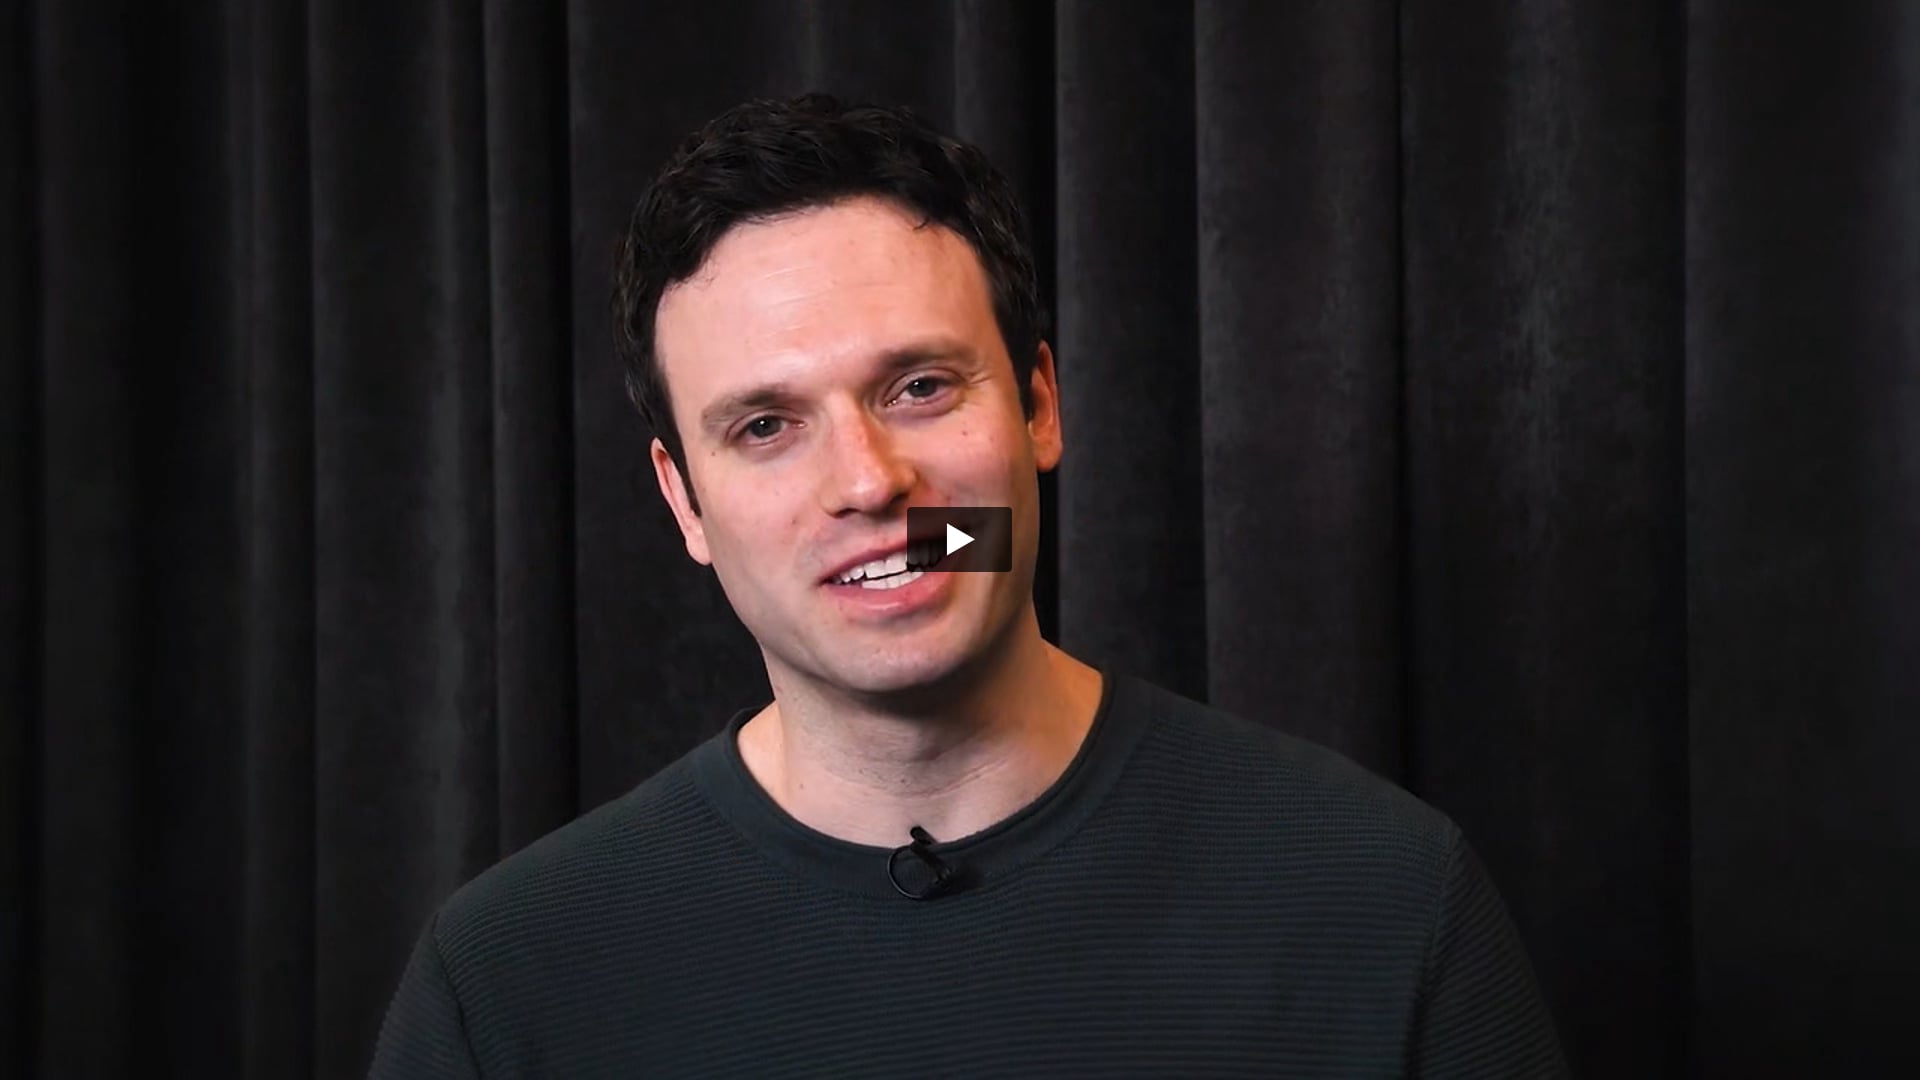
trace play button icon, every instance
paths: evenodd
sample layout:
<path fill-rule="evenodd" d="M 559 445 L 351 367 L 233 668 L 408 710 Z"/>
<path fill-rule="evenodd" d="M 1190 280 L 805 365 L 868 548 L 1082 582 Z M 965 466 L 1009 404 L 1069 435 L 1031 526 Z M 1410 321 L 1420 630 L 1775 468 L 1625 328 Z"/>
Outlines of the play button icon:
<path fill-rule="evenodd" d="M 928 544 L 941 553 L 939 561 L 927 569 L 937 572 L 1005 572 L 1011 569 L 1012 519 L 1009 507 L 910 507 L 907 512 L 909 543 Z"/>

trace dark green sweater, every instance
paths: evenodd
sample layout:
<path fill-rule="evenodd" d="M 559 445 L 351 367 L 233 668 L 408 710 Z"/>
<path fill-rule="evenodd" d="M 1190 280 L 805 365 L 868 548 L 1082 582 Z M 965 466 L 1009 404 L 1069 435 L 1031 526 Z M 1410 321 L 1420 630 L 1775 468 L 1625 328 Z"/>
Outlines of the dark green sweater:
<path fill-rule="evenodd" d="M 747 715 L 631 792 L 509 858 L 454 894 L 421 937 L 384 1021 L 373 1076 L 671 1077 L 1564 1076 L 1553 1028 L 1502 903 L 1456 827 L 1437 811 L 1332 753 L 1131 679 L 1110 677 L 1092 730 L 1066 774 L 1036 802 L 989 830 L 930 850 L 965 876 L 950 890 L 924 901 L 904 897 L 888 876 L 889 849 L 850 844 L 807 829 L 772 803 L 744 768 L 735 738 Z M 931 879 L 910 851 L 893 866 L 902 885 L 916 892 Z"/>

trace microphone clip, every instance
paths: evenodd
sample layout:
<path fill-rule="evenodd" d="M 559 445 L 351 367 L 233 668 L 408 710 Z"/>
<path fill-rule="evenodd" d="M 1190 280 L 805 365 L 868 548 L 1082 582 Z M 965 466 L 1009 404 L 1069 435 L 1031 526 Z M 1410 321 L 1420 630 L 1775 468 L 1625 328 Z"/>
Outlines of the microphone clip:
<path fill-rule="evenodd" d="M 916 825 L 910 828 L 911 843 L 895 849 L 890 855 L 887 866 L 889 880 L 900 894 L 914 900 L 929 900 L 950 891 L 959 884 L 960 878 L 958 871 L 932 852 L 929 847 L 935 842 L 924 828 Z M 911 853 L 928 866 L 933 874 L 933 881 L 918 892 L 911 890 L 902 884 L 896 870 L 897 861 L 905 853 Z"/>

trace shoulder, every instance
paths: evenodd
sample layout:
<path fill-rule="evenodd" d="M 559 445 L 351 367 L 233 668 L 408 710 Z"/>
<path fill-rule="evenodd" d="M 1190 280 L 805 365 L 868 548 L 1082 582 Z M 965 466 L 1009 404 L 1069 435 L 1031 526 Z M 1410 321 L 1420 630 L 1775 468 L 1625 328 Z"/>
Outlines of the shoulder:
<path fill-rule="evenodd" d="M 1382 870 L 1438 883 L 1460 841 L 1459 829 L 1447 815 L 1380 775 L 1329 748 L 1285 732 L 1274 718 L 1253 719 L 1189 699 L 1168 690 L 1135 680 L 1134 699 L 1150 714 L 1137 765 L 1147 782 L 1167 788 L 1166 797 L 1187 802 L 1230 827 L 1239 828 L 1298 857 L 1363 862 Z"/>
<path fill-rule="evenodd" d="M 624 795 L 594 809 L 502 860 L 461 887 L 444 904 L 435 918 L 435 936 L 450 969 L 458 969 L 465 959 L 511 951 L 518 940 L 538 940 L 642 905 L 670 873 L 677 851 L 711 845 L 717 822 L 689 778 L 688 759 L 683 757 Z"/>

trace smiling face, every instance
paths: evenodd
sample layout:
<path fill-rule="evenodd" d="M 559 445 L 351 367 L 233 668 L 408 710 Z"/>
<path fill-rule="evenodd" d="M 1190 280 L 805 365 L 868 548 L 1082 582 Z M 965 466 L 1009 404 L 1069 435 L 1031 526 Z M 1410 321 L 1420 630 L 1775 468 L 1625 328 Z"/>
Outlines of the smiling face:
<path fill-rule="evenodd" d="M 1062 452 L 1051 354 L 1041 345 L 1030 386 L 1031 419 L 1024 412 L 980 260 L 962 237 L 877 198 L 858 198 L 735 227 L 722 238 L 694 277 L 667 290 L 659 305 L 655 341 L 700 513 L 694 513 L 681 475 L 658 439 L 651 449 L 657 476 L 694 560 L 711 565 L 738 616 L 759 642 L 776 683 L 791 677 L 857 695 L 882 695 L 934 684 L 1031 624 L 1031 588 L 1038 533 L 1037 472 L 1053 468 Z M 908 506 L 1008 506 L 1013 512 L 1013 571 L 1006 573 L 931 573 L 891 590 L 835 583 L 847 567 L 906 548 Z"/>

